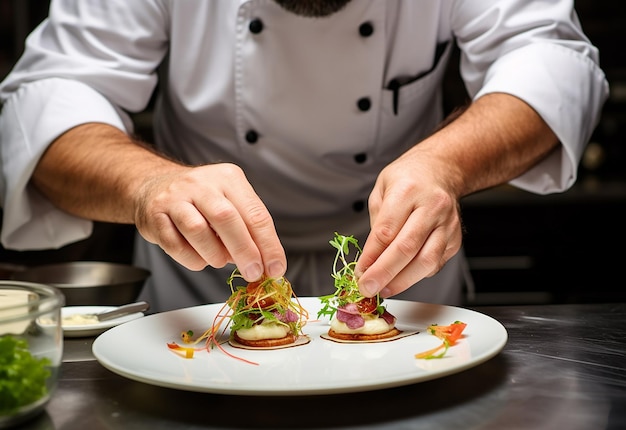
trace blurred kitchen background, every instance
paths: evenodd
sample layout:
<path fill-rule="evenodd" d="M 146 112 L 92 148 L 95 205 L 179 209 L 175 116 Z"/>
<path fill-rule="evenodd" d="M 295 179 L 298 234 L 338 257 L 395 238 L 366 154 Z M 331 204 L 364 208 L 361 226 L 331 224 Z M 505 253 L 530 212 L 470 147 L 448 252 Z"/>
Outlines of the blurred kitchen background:
<path fill-rule="evenodd" d="M 602 119 L 593 136 L 583 160 L 577 184 L 566 193 L 543 196 L 538 196 L 505 186 L 475 194 L 463 200 L 463 215 L 466 228 L 465 245 L 475 283 L 475 295 L 468 297 L 468 305 L 610 302 L 626 300 L 626 240 L 626 53 L 626 3 L 622 0 L 576 0 L 575 4 L 585 32 L 601 51 L 601 63 L 611 85 L 611 97 L 604 109 Z M 16 251 L 0 248 L 0 278 L 21 267 L 65 261 L 94 260 L 117 262 L 131 262 L 134 227 L 97 223 L 92 238 L 56 250 Z M 0 0 L 0 79 L 4 78 L 22 51 L 25 36 L 46 16 L 49 0 Z M 446 96 L 448 109 L 465 100 L 465 93 L 455 69 L 456 58 L 451 64 L 447 79 Z M 138 133 L 150 140 L 150 110 L 135 116 Z"/>

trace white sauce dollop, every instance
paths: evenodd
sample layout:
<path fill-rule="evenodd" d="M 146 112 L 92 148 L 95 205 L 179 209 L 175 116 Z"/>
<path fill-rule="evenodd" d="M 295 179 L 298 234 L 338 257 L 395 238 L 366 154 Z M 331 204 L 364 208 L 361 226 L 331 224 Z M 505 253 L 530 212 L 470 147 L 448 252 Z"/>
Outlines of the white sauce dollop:
<path fill-rule="evenodd" d="M 62 321 L 62 326 L 74 326 L 91 325 L 99 323 L 98 319 L 95 315 L 83 314 L 72 314 L 74 315 L 63 316 Z"/>
<path fill-rule="evenodd" d="M 247 340 L 276 339 L 284 338 L 290 331 L 290 327 L 284 325 L 273 323 L 267 323 L 265 324 L 258 324 L 246 329 L 246 328 L 238 330 L 237 335 L 241 338 Z"/>
<path fill-rule="evenodd" d="M 344 323 L 336 319 L 336 315 L 331 321 L 331 327 L 336 333 L 355 334 L 363 334 L 372 335 L 385 333 L 394 328 L 394 324 L 389 324 L 382 318 L 368 315 L 364 317 L 365 319 L 365 323 L 362 327 L 355 329 L 351 329 Z"/>

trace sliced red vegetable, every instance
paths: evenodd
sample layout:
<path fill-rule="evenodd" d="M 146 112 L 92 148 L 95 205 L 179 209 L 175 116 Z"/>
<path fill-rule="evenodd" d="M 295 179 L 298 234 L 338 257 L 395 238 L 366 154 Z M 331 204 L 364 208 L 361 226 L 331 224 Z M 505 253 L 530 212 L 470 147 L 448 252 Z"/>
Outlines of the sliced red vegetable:
<path fill-rule="evenodd" d="M 436 324 L 430 325 L 427 329 L 428 332 L 443 340 L 442 344 L 434 348 L 415 355 L 415 358 L 427 359 L 442 358 L 445 354 L 450 346 L 453 346 L 460 339 L 467 324 L 460 321 L 456 321 L 448 326 L 440 326 Z M 443 348 L 444 351 L 436 355 L 437 352 Z"/>
<path fill-rule="evenodd" d="M 449 342 L 450 346 L 454 345 L 457 340 L 461 337 L 464 330 L 467 324 L 459 321 L 455 321 L 454 323 L 447 326 L 441 326 L 434 324 L 428 327 L 428 331 L 432 334 L 440 338 Z"/>

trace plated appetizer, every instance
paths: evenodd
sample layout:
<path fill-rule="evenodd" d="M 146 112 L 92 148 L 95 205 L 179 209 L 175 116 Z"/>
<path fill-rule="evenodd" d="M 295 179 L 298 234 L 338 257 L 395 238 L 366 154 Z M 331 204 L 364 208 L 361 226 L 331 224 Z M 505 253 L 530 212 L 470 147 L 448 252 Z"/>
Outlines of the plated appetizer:
<path fill-rule="evenodd" d="M 354 268 L 361 252 L 357 239 L 352 236 L 345 236 L 335 233 L 334 239 L 330 241 L 331 246 L 337 249 L 337 253 L 334 262 L 332 274 L 336 291 L 332 294 L 320 297 L 323 306 L 318 313 L 318 318 L 325 316 L 330 319 L 330 328 L 326 337 L 332 340 L 370 342 L 374 341 L 389 340 L 397 337 L 403 333 L 396 326 L 396 318 L 388 312 L 383 304 L 383 300 L 379 295 L 369 298 L 365 297 L 360 293 Z M 347 256 L 350 252 L 352 247 L 357 253 L 352 261 L 348 261 Z"/>
<path fill-rule="evenodd" d="M 292 289 L 291 284 L 285 277 L 277 278 L 271 278 L 265 277 L 258 281 L 248 283 L 244 286 L 233 286 L 234 280 L 242 277 L 237 270 L 231 276 L 228 281 L 232 294 L 226 303 L 230 308 L 232 312 L 230 319 L 231 340 L 243 346 L 262 348 L 284 346 L 296 343 L 299 338 L 303 336 L 302 329 L 308 318 L 308 312 L 299 303 Z"/>
<path fill-rule="evenodd" d="M 390 313 L 383 304 L 383 299 L 378 295 L 369 299 L 361 295 L 354 270 L 359 256 L 362 250 L 353 236 L 345 236 L 335 233 L 335 238 L 329 243 L 338 250 L 333 265 L 332 278 L 334 279 L 335 293 L 320 297 L 323 306 L 318 313 L 318 318 L 325 316 L 330 319 L 330 327 L 327 333 L 322 338 L 339 342 L 377 342 L 394 340 L 420 333 L 416 330 L 401 330 L 396 327 L 397 320 L 395 316 Z M 455 345 L 458 340 L 462 338 L 466 323 L 458 320 L 448 326 L 441 326 L 434 324 L 429 325 L 425 331 L 441 339 L 442 343 L 437 347 L 414 355 L 419 359 L 430 359 L 443 358 L 450 347 Z M 347 258 L 352 246 L 355 250 L 357 255 L 349 262 Z"/>
<path fill-rule="evenodd" d="M 227 281 L 232 291 L 230 297 L 215 316 L 212 326 L 196 339 L 192 330 L 181 332 L 182 345 L 175 342 L 167 343 L 170 349 L 188 358 L 192 358 L 194 351 L 209 349 L 216 347 L 229 356 L 247 361 L 228 352 L 222 345 L 226 331 L 230 326 L 229 344 L 234 347 L 250 349 L 272 349 L 303 345 L 311 340 L 301 331 L 308 319 L 308 312 L 299 302 L 292 289 L 291 284 L 285 277 L 277 278 L 264 277 L 259 281 L 247 283 L 243 281 L 238 287 L 235 283 L 243 278 L 236 268 Z M 204 347 L 195 346 L 204 341 Z"/>

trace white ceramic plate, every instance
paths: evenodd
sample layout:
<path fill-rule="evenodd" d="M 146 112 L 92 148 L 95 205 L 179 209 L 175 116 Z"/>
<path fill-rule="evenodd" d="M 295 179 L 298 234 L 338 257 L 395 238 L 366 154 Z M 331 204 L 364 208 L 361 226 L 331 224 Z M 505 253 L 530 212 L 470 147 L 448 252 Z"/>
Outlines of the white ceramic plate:
<path fill-rule="evenodd" d="M 113 327 L 136 319 L 141 317 L 145 314 L 138 312 L 109 320 L 95 323 L 96 324 L 72 325 L 62 324 L 63 332 L 65 337 L 83 337 L 96 336 Z M 61 308 L 61 314 L 62 318 L 77 314 L 92 314 L 99 313 L 115 309 L 115 306 L 69 306 Z"/>
<path fill-rule="evenodd" d="M 108 330 L 95 340 L 92 350 L 97 360 L 106 368 L 129 379 L 159 386 L 191 391 L 241 395 L 306 395 L 364 391 L 418 383 L 463 371 L 486 361 L 500 352 L 507 342 L 507 331 L 499 322 L 483 314 L 463 308 L 388 299 L 385 303 L 389 311 L 397 317 L 399 328 L 405 330 L 420 330 L 419 334 L 388 342 L 356 344 L 342 344 L 320 338 L 329 329 L 328 320 L 315 320 L 321 303 L 317 297 L 300 298 L 301 303 L 308 311 L 312 320 L 305 325 L 304 330 L 311 340 L 308 344 L 279 350 L 243 350 L 224 344 L 228 351 L 237 356 L 258 363 L 254 365 L 230 357 L 218 349 L 196 352 L 193 359 L 186 359 L 168 349 L 166 343 L 175 341 L 180 343 L 180 333 L 191 329 L 197 335 L 209 328 L 222 303 L 176 310 L 148 316 Z M 439 345 L 442 341 L 423 330 L 430 324 L 448 325 L 458 320 L 467 323 L 463 337 L 440 359 L 416 359 L 414 355 Z M 120 345 L 132 345 L 132 348 L 120 348 Z"/>

